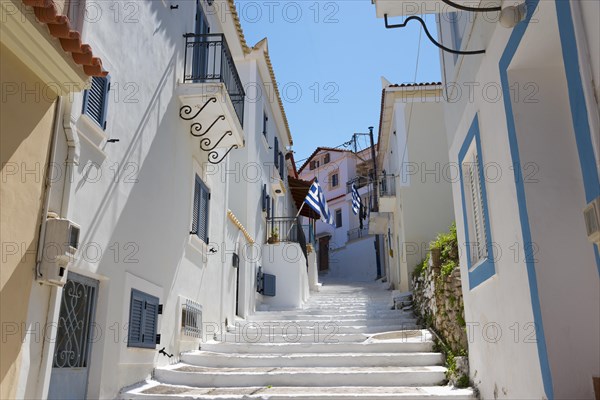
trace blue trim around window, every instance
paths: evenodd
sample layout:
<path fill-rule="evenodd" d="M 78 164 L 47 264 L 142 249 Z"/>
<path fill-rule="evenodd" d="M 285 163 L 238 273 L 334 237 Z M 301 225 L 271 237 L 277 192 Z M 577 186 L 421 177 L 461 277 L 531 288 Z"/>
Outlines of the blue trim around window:
<path fill-rule="evenodd" d="M 592 140 L 592 135 L 589 123 L 587 107 L 583 87 L 579 62 L 578 51 L 573 21 L 570 2 L 556 1 L 557 16 L 567 83 L 573 128 L 577 145 L 587 204 L 600 195 L 600 180 L 597 169 Z M 594 248 L 598 274 L 600 275 L 600 253 L 597 246 L 591 244 Z"/>
<path fill-rule="evenodd" d="M 476 115 L 473 121 L 459 152 L 459 166 L 461 190 L 463 219 L 465 235 L 466 258 L 467 262 L 469 290 L 472 290 L 495 274 L 494 252 L 492 244 L 486 187 L 484 176 L 483 159 L 482 155 L 478 116 Z M 482 210 L 485 222 L 486 240 L 486 245 L 488 253 L 487 258 L 479 262 L 477 266 L 472 270 L 470 253 L 471 255 L 466 203 L 466 197 L 464 189 L 463 173 L 462 164 L 467 152 L 475 140 L 478 161 L 479 179 L 481 183 L 483 210 Z"/>
<path fill-rule="evenodd" d="M 508 136 L 514 174 L 524 252 L 532 305 L 532 310 L 536 331 L 537 347 L 544 390 L 548 400 L 554 399 L 551 370 L 549 365 L 547 349 L 541 311 L 533 251 L 533 246 L 529 245 L 532 241 L 524 186 L 522 176 L 521 165 L 511 98 L 508 76 L 508 69 L 523 37 L 536 10 L 539 0 L 526 0 L 528 10 L 526 19 L 514 28 L 499 62 L 499 69 L 506 115 Z"/>

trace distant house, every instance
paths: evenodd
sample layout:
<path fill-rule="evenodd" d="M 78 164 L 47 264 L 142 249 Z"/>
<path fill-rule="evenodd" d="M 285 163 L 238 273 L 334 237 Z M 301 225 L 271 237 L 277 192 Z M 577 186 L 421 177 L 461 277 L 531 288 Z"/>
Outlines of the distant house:
<path fill-rule="evenodd" d="M 451 181 L 460 250 L 460 262 L 469 348 L 470 377 L 484 398 L 502 398 L 591 399 L 600 395 L 600 254 L 598 249 L 600 220 L 600 120 L 598 104 L 600 89 L 600 1 L 585 1 L 469 2 L 458 0 L 458 6 L 471 6 L 471 11 L 460 11 L 446 1 L 425 2 L 374 0 L 377 16 L 397 26 L 409 15 L 436 14 L 437 38 L 446 49 L 440 51 L 443 81 L 444 117 L 450 162 L 458 168 Z M 422 45 L 433 46 L 428 40 Z"/>
<path fill-rule="evenodd" d="M 438 233 L 446 231 L 454 219 L 446 137 L 443 120 L 442 87 L 440 83 L 432 83 L 393 85 L 382 77 L 383 85 L 379 131 L 377 167 L 378 173 L 377 186 L 379 211 L 370 213 L 370 226 L 372 231 L 383 235 L 385 250 L 383 254 L 389 279 L 398 290 L 405 291 L 410 289 L 411 274 L 415 266 L 425 258 L 430 243 Z"/>
<path fill-rule="evenodd" d="M 374 247 L 374 236 L 369 234 L 368 215 L 370 201 L 370 182 L 372 178 L 373 164 L 370 147 L 356 153 L 349 150 L 336 148 L 318 147 L 305 161 L 298 171 L 299 177 L 304 180 L 311 181 L 317 178 L 326 196 L 329 209 L 335 219 L 335 227 L 318 220 L 316 224 L 315 233 L 318 250 L 318 259 L 319 271 L 328 271 L 330 276 L 340 276 L 362 280 L 373 280 L 377 278 L 377 265 Z M 352 210 L 352 196 L 351 191 L 352 183 L 356 186 L 361 196 L 363 205 L 363 218 L 361 223 L 359 216 L 354 214 Z"/>

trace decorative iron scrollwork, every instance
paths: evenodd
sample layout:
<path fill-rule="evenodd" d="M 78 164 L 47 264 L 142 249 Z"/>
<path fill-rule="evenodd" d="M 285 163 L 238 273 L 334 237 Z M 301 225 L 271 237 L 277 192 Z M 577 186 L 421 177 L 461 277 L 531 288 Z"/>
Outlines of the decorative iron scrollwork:
<path fill-rule="evenodd" d="M 190 127 L 190 134 L 195 137 L 201 137 L 207 134 L 216 123 L 220 120 L 225 120 L 225 116 L 223 115 L 219 115 L 207 129 L 204 133 L 200 133 L 202 130 L 202 126 L 199 122 L 193 123 Z M 194 132 L 198 132 L 199 133 L 194 133 Z"/>
<path fill-rule="evenodd" d="M 219 158 L 219 154 L 218 152 L 214 150 L 209 152 L 208 157 L 208 161 L 212 164 L 218 164 L 225 159 L 227 155 L 231 152 L 231 150 L 239 148 L 238 145 L 233 144 L 227 151 L 223 156 Z"/>
<path fill-rule="evenodd" d="M 209 151 L 209 152 L 215 149 L 219 144 L 226 136 L 230 136 L 232 135 L 232 131 L 226 131 L 217 142 L 212 145 L 212 142 L 210 138 L 203 138 L 200 142 L 200 148 L 204 151 Z"/>
<path fill-rule="evenodd" d="M 213 103 L 217 101 L 216 97 L 210 97 L 205 103 L 195 114 L 190 117 L 189 116 L 193 111 L 192 107 L 189 105 L 185 105 L 180 108 L 180 117 L 185 120 L 192 120 L 198 116 L 210 102 L 214 102 Z"/>

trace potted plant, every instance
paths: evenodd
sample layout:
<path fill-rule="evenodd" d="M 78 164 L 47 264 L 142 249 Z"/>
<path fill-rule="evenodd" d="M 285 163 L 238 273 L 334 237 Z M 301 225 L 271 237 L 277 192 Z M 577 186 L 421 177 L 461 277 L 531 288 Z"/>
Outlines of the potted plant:
<path fill-rule="evenodd" d="M 268 243 L 271 244 L 278 243 L 279 241 L 279 239 L 278 228 L 273 228 L 271 232 L 271 234 L 268 240 Z"/>

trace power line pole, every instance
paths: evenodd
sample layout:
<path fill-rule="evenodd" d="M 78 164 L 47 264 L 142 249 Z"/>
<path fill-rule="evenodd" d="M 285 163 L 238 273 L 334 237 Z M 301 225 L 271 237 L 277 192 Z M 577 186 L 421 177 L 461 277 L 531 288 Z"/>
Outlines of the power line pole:
<path fill-rule="evenodd" d="M 371 154 L 373 165 L 373 201 L 372 212 L 379 212 L 378 199 L 378 185 L 377 164 L 375 148 L 374 143 L 373 128 L 372 126 L 367 129 L 369 129 L 369 133 L 371 149 Z M 377 275 L 377 279 L 382 278 L 381 269 L 380 244 L 380 235 L 376 233 L 375 238 L 375 251 L 376 259 Z"/>

